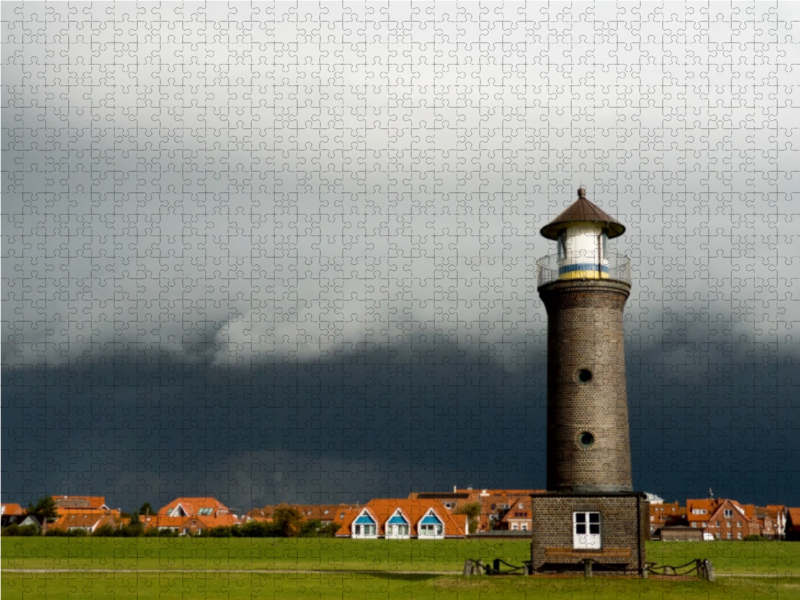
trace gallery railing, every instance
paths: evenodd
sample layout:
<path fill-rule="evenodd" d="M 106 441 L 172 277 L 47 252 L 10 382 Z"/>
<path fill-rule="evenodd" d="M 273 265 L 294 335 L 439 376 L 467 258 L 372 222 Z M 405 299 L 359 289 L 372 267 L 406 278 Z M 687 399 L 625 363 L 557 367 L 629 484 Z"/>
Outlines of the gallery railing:
<path fill-rule="evenodd" d="M 581 279 L 604 279 L 621 281 L 630 284 L 631 280 L 630 271 L 630 259 L 625 255 L 614 253 L 606 253 L 601 260 L 585 259 L 581 256 L 560 257 L 556 254 L 545 256 L 537 261 L 538 271 L 538 287 L 558 280 Z"/>

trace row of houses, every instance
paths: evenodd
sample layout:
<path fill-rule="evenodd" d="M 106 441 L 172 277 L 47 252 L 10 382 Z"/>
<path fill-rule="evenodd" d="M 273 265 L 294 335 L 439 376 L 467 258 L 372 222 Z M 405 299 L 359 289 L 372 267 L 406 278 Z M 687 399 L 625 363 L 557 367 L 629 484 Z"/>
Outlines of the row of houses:
<path fill-rule="evenodd" d="M 402 499 L 375 499 L 363 505 L 343 504 L 293 505 L 305 521 L 318 521 L 323 525 L 339 524 L 335 536 L 359 539 L 436 539 L 499 535 L 509 537 L 531 536 L 532 520 L 532 496 L 544 491 L 529 489 L 455 489 L 451 492 L 414 492 Z M 743 504 L 731 499 L 691 499 L 682 507 L 678 502 L 668 503 L 650 494 L 650 537 L 663 540 L 741 540 L 754 535 L 772 539 L 800 539 L 800 510 L 780 505 L 759 506 Z M 210 529 L 256 522 L 273 522 L 277 506 L 264 506 L 239 515 L 213 497 L 180 497 L 157 510 L 156 514 L 141 515 L 139 519 L 145 530 L 169 531 L 182 535 L 195 535 Z M 92 533 L 105 526 L 116 528 L 129 524 L 131 520 L 108 506 L 103 496 L 54 496 L 57 518 L 52 522 L 40 524 L 18 504 L 0 504 L 0 518 L 3 527 L 13 524 L 30 525 L 65 531 L 83 530 Z"/>
<path fill-rule="evenodd" d="M 749 536 L 758 536 L 770 539 L 800 539 L 800 508 L 791 508 L 784 505 L 757 506 L 750 504 L 743 504 L 731 499 L 711 498 L 707 499 L 689 499 L 684 507 L 677 502 L 665 503 L 659 499 L 650 501 L 650 528 L 651 536 L 665 541 L 672 540 L 742 540 Z"/>
<path fill-rule="evenodd" d="M 54 530 L 69 531 L 81 530 L 92 534 L 105 525 L 115 529 L 130 524 L 130 517 L 123 517 L 119 509 L 113 509 L 106 505 L 104 496 L 53 496 L 57 516 L 53 521 L 41 523 L 29 514 L 18 504 L 0 504 L 0 519 L 3 527 L 14 524 L 21 526 L 34 525 L 48 531 Z M 241 523 L 242 519 L 233 513 L 225 506 L 214 498 L 178 498 L 161 508 L 155 515 L 141 515 L 139 519 L 145 529 L 170 530 L 182 535 L 196 534 L 204 530 L 220 526 L 230 526 Z"/>

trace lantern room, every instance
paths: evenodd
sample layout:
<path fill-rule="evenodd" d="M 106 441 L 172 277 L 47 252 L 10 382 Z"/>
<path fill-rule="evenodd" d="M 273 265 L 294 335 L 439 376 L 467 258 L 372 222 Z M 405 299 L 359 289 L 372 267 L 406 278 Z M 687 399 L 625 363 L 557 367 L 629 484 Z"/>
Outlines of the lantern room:
<path fill-rule="evenodd" d="M 578 200 L 542 229 L 541 233 L 544 237 L 557 241 L 557 253 L 558 279 L 609 279 L 612 266 L 610 262 L 611 254 L 608 248 L 608 240 L 621 235 L 625 230 L 624 226 L 586 199 L 586 190 L 581 186 L 578 190 Z"/>

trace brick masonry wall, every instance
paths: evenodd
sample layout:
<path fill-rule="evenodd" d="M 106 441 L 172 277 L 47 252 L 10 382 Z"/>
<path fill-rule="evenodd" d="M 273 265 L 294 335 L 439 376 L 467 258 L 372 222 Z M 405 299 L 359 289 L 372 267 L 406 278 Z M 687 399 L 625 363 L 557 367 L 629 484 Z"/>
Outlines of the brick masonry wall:
<path fill-rule="evenodd" d="M 538 289 L 548 314 L 548 383 L 547 490 L 579 493 L 632 491 L 632 483 L 624 346 L 623 309 L 631 286 L 620 281 L 598 280 L 569 280 L 552 282 Z M 595 436 L 592 446 L 581 445 L 580 438 L 585 431 Z M 583 369 L 589 370 L 593 376 L 588 383 L 580 382 L 578 373 Z"/>
<path fill-rule="evenodd" d="M 626 571 L 638 572 L 645 563 L 645 542 L 649 519 L 649 503 L 641 496 L 632 495 L 622 496 L 598 496 L 594 497 L 548 494 L 532 497 L 532 558 L 534 569 L 541 570 L 545 566 L 577 565 L 585 558 L 591 558 L 601 564 L 627 565 Z M 573 516 L 576 511 L 601 513 L 601 540 L 602 546 L 600 550 L 573 550 Z M 629 558 L 603 555 L 604 550 L 630 550 Z M 574 556 L 547 556 L 546 549 L 573 551 Z M 637 522 L 637 504 L 640 518 Z"/>

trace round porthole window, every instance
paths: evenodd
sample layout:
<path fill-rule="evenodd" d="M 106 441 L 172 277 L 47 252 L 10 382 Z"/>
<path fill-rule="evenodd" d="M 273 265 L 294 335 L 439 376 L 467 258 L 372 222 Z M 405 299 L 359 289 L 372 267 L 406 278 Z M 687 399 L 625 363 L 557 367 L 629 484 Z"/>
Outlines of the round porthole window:
<path fill-rule="evenodd" d="M 584 447 L 591 447 L 594 443 L 595 439 L 592 433 L 588 432 L 582 432 L 579 437 L 580 444 Z"/>
<path fill-rule="evenodd" d="M 592 378 L 592 372 L 586 369 L 582 369 L 578 371 L 578 378 L 581 383 L 588 383 Z"/>

